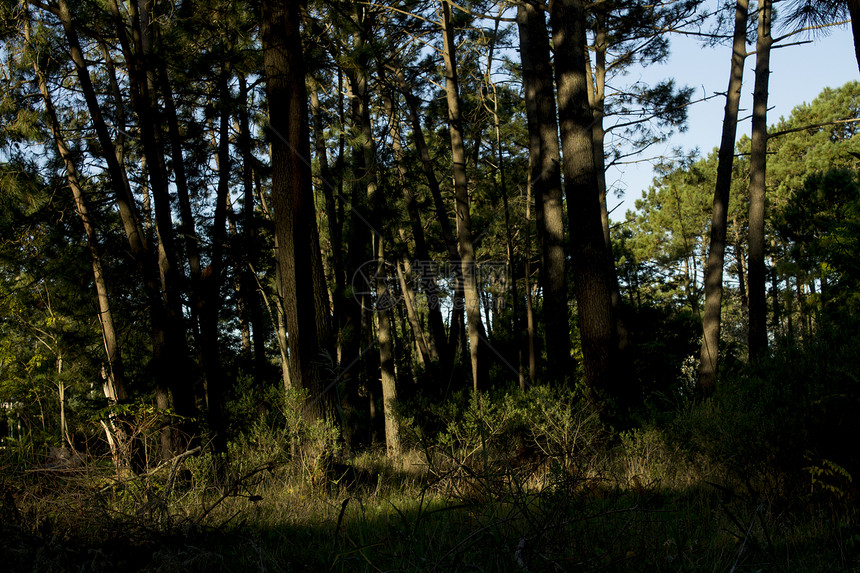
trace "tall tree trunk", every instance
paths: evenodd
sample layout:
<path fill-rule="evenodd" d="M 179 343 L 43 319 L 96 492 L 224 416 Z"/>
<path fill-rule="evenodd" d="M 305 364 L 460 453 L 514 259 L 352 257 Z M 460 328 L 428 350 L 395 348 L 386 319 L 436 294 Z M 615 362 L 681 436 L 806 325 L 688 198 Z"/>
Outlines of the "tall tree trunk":
<path fill-rule="evenodd" d="M 749 354 L 751 360 L 766 354 L 768 344 L 767 335 L 766 269 L 765 260 L 765 214 L 766 192 L 767 135 L 767 109 L 770 68 L 772 0 L 759 0 L 754 99 L 753 105 L 750 165 L 749 248 L 748 274 L 749 278 Z"/>
<path fill-rule="evenodd" d="M 746 316 L 748 313 L 747 281 L 745 267 L 745 253 L 744 244 L 741 238 L 739 226 L 737 220 L 733 221 L 735 257 L 737 265 L 737 271 L 739 286 L 739 295 L 740 299 L 742 316 Z"/>
<path fill-rule="evenodd" d="M 496 139 L 495 143 L 497 154 L 499 180 L 498 189 L 503 201 L 505 225 L 506 257 L 507 274 L 511 279 L 512 323 L 514 339 L 519 350 L 518 354 L 517 375 L 520 387 L 524 387 L 524 369 L 522 348 L 519 292 L 516 278 L 514 261 L 515 257 L 505 167 L 505 162 L 503 154 L 499 112 L 499 99 L 495 84 L 490 80 L 493 90 L 493 116 Z M 501 315 L 499 307 L 495 311 L 496 316 Z"/>
<path fill-rule="evenodd" d="M 67 181 L 72 192 L 76 208 L 84 228 L 90 255 L 99 309 L 99 317 L 108 364 L 105 394 L 113 404 L 125 401 L 128 397 L 123 361 L 119 350 L 106 279 L 102 265 L 101 251 L 93 222 L 91 218 L 72 153 L 62 135 L 55 107 L 43 72 L 37 58 L 34 58 L 34 69 L 50 123 L 50 129 L 66 169 Z"/>
<path fill-rule="evenodd" d="M 62 135 L 56 110 L 42 69 L 36 55 L 33 65 L 50 123 L 50 129 L 66 169 L 67 180 L 72 191 L 77 211 L 85 231 L 92 267 L 99 309 L 99 322 L 106 354 L 107 368 L 102 367 L 104 383 L 103 392 L 112 411 L 117 404 L 124 403 L 128 397 L 124 365 L 117 341 L 106 278 L 102 265 L 101 250 L 93 221 L 90 216 L 88 206 L 71 151 Z M 115 468 L 119 477 L 128 466 L 128 441 L 124 431 L 117 423 L 117 414 L 113 412 L 107 416 L 110 424 L 101 419 L 111 451 Z M 64 416 L 64 383 L 59 381 L 61 410 Z M 61 368 L 61 358 L 58 356 L 58 368 Z M 29 37 L 29 21 L 25 32 Z M 63 415 L 62 425 L 65 429 L 65 419 Z"/>
<path fill-rule="evenodd" d="M 305 85 L 305 69 L 300 32 L 300 0 L 275 1 L 263 0 L 261 29 L 266 87 L 269 105 L 270 146 L 272 158 L 272 199 L 284 298 L 284 312 L 289 339 L 291 380 L 294 385 L 308 392 L 302 414 L 307 421 L 334 420 L 335 408 L 334 392 L 327 386 L 325 362 L 332 352 L 329 318 L 329 304 L 323 272 L 313 197 L 311 169 L 305 158 L 310 157 L 307 92 Z"/>
<path fill-rule="evenodd" d="M 122 154 L 114 146 L 102 113 L 89 73 L 71 13 L 65 0 L 58 0 L 55 12 L 63 27 L 69 47 L 70 54 L 107 167 L 124 230 L 128 239 L 131 252 L 147 293 L 151 318 L 154 370 L 156 374 L 156 401 L 159 409 L 165 411 L 169 408 L 168 389 L 177 389 L 180 399 L 176 407 L 177 412 L 189 418 L 193 417 L 194 409 L 193 401 L 183 400 L 188 395 L 181 392 L 187 390 L 188 378 L 179 367 L 187 357 L 180 353 L 184 342 L 184 335 L 181 344 L 174 344 L 177 333 L 166 304 L 160 295 L 162 288 L 158 275 L 156 257 L 151 253 L 137 212 L 125 169 L 118 161 Z M 169 427 L 166 423 L 162 436 L 162 456 L 171 457 L 174 448 L 173 437 Z M 117 32 L 126 49 L 125 29 L 115 2 L 111 2 L 110 6 L 117 25 Z"/>
<path fill-rule="evenodd" d="M 530 143 L 529 155 L 534 157 L 532 179 L 536 201 L 540 205 L 538 221 L 539 229 L 538 234 L 541 251 L 541 282 L 544 289 L 543 316 L 546 330 L 547 374 L 550 380 L 563 380 L 570 370 L 570 336 L 568 320 L 568 302 L 565 266 L 563 209 L 558 128 L 548 34 L 544 12 L 530 3 L 519 4 L 517 18 L 519 26 L 521 59 L 523 64 L 523 78 Z"/>
<path fill-rule="evenodd" d="M 440 351 L 445 354 L 446 346 L 444 324 L 436 281 L 436 274 L 432 264 L 426 241 L 422 219 L 415 192 L 409 180 L 407 165 L 400 132 L 400 118 L 395 108 L 393 95 L 383 94 L 383 99 L 390 125 L 389 133 L 392 139 L 392 146 L 397 164 L 399 182 L 402 187 L 404 200 L 410 221 L 415 248 L 415 255 L 420 262 L 421 284 L 428 301 L 428 317 L 430 325 L 430 339 L 427 348 L 430 360 L 425 364 L 433 370 L 432 364 L 440 362 Z M 380 79 L 384 81 L 385 77 L 384 69 L 380 67 L 379 71 Z M 433 376 L 434 380 L 438 383 L 438 376 Z"/>
<path fill-rule="evenodd" d="M 386 447 L 388 457 L 393 460 L 399 460 L 401 453 L 399 419 L 395 411 L 397 399 L 397 390 L 395 374 L 393 338 L 393 328 L 390 311 L 393 303 L 392 293 L 389 292 L 387 281 L 389 278 L 385 258 L 382 238 L 377 238 L 377 266 L 376 283 L 378 331 L 377 335 L 379 347 L 380 369 L 382 389 Z"/>
<path fill-rule="evenodd" d="M 230 66 L 225 63 L 219 74 L 218 83 L 221 111 L 219 125 L 219 137 L 217 155 L 218 183 L 211 241 L 210 265 L 201 275 L 200 305 L 198 309 L 200 320 L 200 366 L 203 374 L 206 393 L 208 419 L 215 453 L 227 453 L 226 422 L 224 415 L 224 403 L 225 381 L 222 374 L 218 335 L 218 321 L 221 305 L 220 289 L 223 265 L 223 253 L 226 236 L 227 209 L 229 204 L 230 166 L 229 146 L 231 109 L 229 88 Z"/>
<path fill-rule="evenodd" d="M 442 12 L 443 54 L 446 70 L 446 89 L 448 109 L 448 117 L 452 150 L 457 222 L 457 233 L 464 291 L 465 308 L 468 326 L 473 385 L 473 389 L 486 388 L 486 380 L 488 372 L 482 350 L 486 336 L 481 316 L 480 299 L 477 282 L 476 264 L 471 225 L 470 202 L 467 183 L 466 162 L 460 104 L 455 37 L 452 21 L 450 0 L 441 0 Z"/>
<path fill-rule="evenodd" d="M 532 193 L 531 174 L 535 171 L 530 168 L 526 190 L 526 209 L 525 258 L 524 283 L 526 298 L 527 340 L 527 346 L 529 381 L 530 386 L 535 386 L 537 378 L 536 326 L 533 304 L 533 299 L 531 283 L 531 259 L 532 255 L 531 238 L 531 213 Z M 538 159 L 530 155 L 529 161 L 530 165 Z M 523 379 L 520 383 L 521 389 L 525 390 L 525 384 Z"/>
<path fill-rule="evenodd" d="M 408 107 L 414 142 L 433 201 L 436 217 L 440 225 L 447 250 L 449 265 L 458 268 L 462 265 L 457 246 L 457 239 L 452 228 L 439 183 L 435 173 L 430 154 L 423 132 L 417 99 L 408 86 L 402 71 L 399 67 L 396 71 L 397 80 Z M 454 310 L 449 329 L 449 341 L 446 352 L 439 351 L 443 372 L 450 372 L 456 359 L 460 340 L 465 328 L 462 309 L 464 297 L 463 278 L 460 273 L 455 273 L 452 306 Z M 439 299 L 430 301 L 430 306 L 436 306 L 441 311 Z M 433 270 L 427 258 L 428 262 L 426 270 Z"/>
<path fill-rule="evenodd" d="M 612 268 L 603 235 L 591 129 L 593 117 L 588 101 L 588 86 L 585 72 L 586 22 L 585 6 L 582 0 L 553 0 L 550 4 L 550 16 L 553 34 L 565 181 L 571 234 L 571 250 L 574 266 L 574 277 L 586 380 L 593 399 L 599 400 L 609 394 L 623 399 L 628 389 L 621 386 L 616 354 L 617 342 L 611 296 Z"/>
<path fill-rule="evenodd" d="M 605 141 L 606 134 L 604 125 L 606 89 L 606 59 L 608 48 L 609 35 L 606 26 L 606 17 L 605 9 L 597 8 L 594 19 L 595 33 L 594 45 L 595 61 L 593 72 L 588 71 L 590 100 L 594 117 L 592 131 L 595 167 L 599 196 L 603 234 L 609 259 L 614 264 L 615 259 L 611 239 L 607 195 Z M 611 280 L 613 312 L 615 316 L 619 350 L 624 350 L 628 344 L 628 332 L 620 313 L 621 302 L 622 302 L 617 274 L 613 269 Z M 591 68 L 591 58 L 586 58 L 587 70 Z"/>
<path fill-rule="evenodd" d="M 846 0 L 851 22 L 852 33 L 854 41 L 855 57 L 858 65 L 858 69 L 860 69 L 860 0 Z"/>
<path fill-rule="evenodd" d="M 242 176 L 243 202 L 241 236 L 241 255 L 238 259 L 241 267 L 238 271 L 240 279 L 240 297 L 242 301 L 241 308 L 247 313 L 246 320 L 251 323 L 254 361 L 254 368 L 259 380 L 265 371 L 266 359 L 266 350 L 262 311 L 260 305 L 260 299 L 253 270 L 258 260 L 257 229 L 255 218 L 254 165 L 248 109 L 249 99 L 247 82 L 244 74 L 238 73 L 239 101 L 238 109 L 239 133 L 238 142 L 239 152 L 242 159 Z"/>
<path fill-rule="evenodd" d="M 170 202 L 169 184 L 161 139 L 161 130 L 156 90 L 157 80 L 154 65 L 153 43 L 154 25 L 150 20 L 148 9 L 152 6 L 141 0 L 128 2 L 134 48 L 129 67 L 133 108 L 138 117 L 144 156 L 147 162 L 155 215 L 155 228 L 165 310 L 164 357 L 156 365 L 156 383 L 165 385 L 170 392 L 175 413 L 182 417 L 181 432 L 172 436 L 174 451 L 186 448 L 186 441 L 195 431 L 191 423 L 197 412 L 185 333 L 185 324 L 180 286 L 181 267 L 179 263 Z"/>
<path fill-rule="evenodd" d="M 398 262 L 396 270 L 399 284 L 404 296 L 404 302 L 406 307 L 408 320 L 415 339 L 416 345 L 418 352 L 418 359 L 421 366 L 427 368 L 432 358 L 431 344 L 429 344 L 422 329 L 414 292 L 411 285 L 411 265 L 407 258 L 404 256 L 402 261 Z"/>
<path fill-rule="evenodd" d="M 703 336 L 701 348 L 697 391 L 702 397 L 712 394 L 716 386 L 716 378 L 719 361 L 719 347 L 723 285 L 723 275 L 725 256 L 728 213 L 740 97 L 742 84 L 744 61 L 747 55 L 745 46 L 749 4 L 748 0 L 738 0 L 736 4 L 731 66 L 725 106 L 721 141 L 718 157 L 718 165 L 713 204 L 708 259 L 705 271 L 705 306 L 703 320 Z"/>
<path fill-rule="evenodd" d="M 388 288 L 388 280 L 392 279 L 385 257 L 385 239 L 383 228 L 385 222 L 382 215 L 385 206 L 383 194 L 378 185 L 377 157 L 371 120 L 366 49 L 366 44 L 371 32 L 370 17 L 365 8 L 356 8 L 360 29 L 355 36 L 355 50 L 358 55 L 353 70 L 353 80 L 356 109 L 354 120 L 360 134 L 361 151 L 363 158 L 363 170 L 359 170 L 359 180 L 363 183 L 371 217 L 371 243 L 376 263 L 375 286 L 376 294 L 376 305 L 374 309 L 377 320 L 376 336 L 379 352 L 379 374 L 382 386 L 383 412 L 387 453 L 390 458 L 397 459 L 400 455 L 399 422 L 394 411 L 397 398 L 396 382 L 394 370 L 393 327 L 389 312 L 394 300 Z M 368 376 L 368 384 L 377 377 Z M 373 329 L 368 325 L 368 333 Z"/>
<path fill-rule="evenodd" d="M 324 199 L 329 235 L 331 243 L 331 253 L 332 281 L 335 285 L 332 300 L 333 320 L 334 324 L 340 324 L 342 320 L 342 308 L 346 286 L 346 275 L 343 258 L 343 244 L 335 194 L 334 179 L 329 163 L 325 140 L 321 104 L 316 90 L 312 90 L 310 94 L 311 102 L 311 112 L 313 124 L 313 135 L 315 151 L 320 168 L 320 186 Z"/>

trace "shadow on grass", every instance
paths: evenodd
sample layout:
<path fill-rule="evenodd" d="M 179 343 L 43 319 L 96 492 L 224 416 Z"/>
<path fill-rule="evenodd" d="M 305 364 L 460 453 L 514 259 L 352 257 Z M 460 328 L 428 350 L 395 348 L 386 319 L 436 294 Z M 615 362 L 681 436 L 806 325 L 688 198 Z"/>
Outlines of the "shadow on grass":
<path fill-rule="evenodd" d="M 4 571 L 446 571 L 856 571 L 860 534 L 852 514 L 821 506 L 778 509 L 742 496 L 727 486 L 705 483 L 676 491 L 656 485 L 621 487 L 598 483 L 556 481 L 540 492 L 526 490 L 513 481 L 488 480 L 482 495 L 452 497 L 410 471 L 385 473 L 375 482 L 346 489 L 337 484 L 323 492 L 288 474 L 275 471 L 245 488 L 237 488 L 226 497 L 215 492 L 178 491 L 163 514 L 146 505 L 128 506 L 126 491 L 100 487 L 74 476 L 31 474 L 3 484 L 0 557 Z"/>

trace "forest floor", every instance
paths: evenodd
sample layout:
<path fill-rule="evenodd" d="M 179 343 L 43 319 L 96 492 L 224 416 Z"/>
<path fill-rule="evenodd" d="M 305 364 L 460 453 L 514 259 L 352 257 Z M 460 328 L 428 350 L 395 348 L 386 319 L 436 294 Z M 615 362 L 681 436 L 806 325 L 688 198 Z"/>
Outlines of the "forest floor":
<path fill-rule="evenodd" d="M 492 460 L 480 454 L 448 463 L 427 463 L 427 456 L 412 452 L 397 469 L 379 455 L 363 454 L 348 465 L 330 464 L 326 472 L 293 463 L 235 463 L 217 480 L 200 468 L 212 459 L 202 456 L 140 476 L 117 480 L 109 463 L 89 463 L 73 468 L 48 468 L 0 458 L 0 568 L 6 571 L 233 571 L 845 571 L 860 570 L 860 536 L 855 509 L 839 495 L 782 495 L 779 480 L 744 484 L 699 461 L 678 462 L 669 473 L 664 456 L 650 447 L 606 451 L 584 471 L 543 460 Z"/>

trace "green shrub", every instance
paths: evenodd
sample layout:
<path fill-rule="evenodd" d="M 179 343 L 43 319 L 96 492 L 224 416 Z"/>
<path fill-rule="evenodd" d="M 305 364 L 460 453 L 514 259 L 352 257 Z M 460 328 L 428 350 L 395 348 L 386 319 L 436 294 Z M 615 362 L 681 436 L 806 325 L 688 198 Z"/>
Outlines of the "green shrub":
<path fill-rule="evenodd" d="M 779 345 L 770 356 L 721 379 L 715 397 L 689 408 L 678 420 L 675 434 L 682 440 L 724 467 L 742 483 L 754 488 L 766 483 L 775 486 L 774 492 L 785 497 L 797 492 L 798 485 L 808 488 L 816 486 L 825 490 L 824 483 L 839 489 L 849 485 L 860 468 L 860 458 L 856 446 L 860 437 L 860 419 L 856 414 L 860 393 L 860 336 L 822 328 L 818 334 L 803 341 L 786 341 Z"/>

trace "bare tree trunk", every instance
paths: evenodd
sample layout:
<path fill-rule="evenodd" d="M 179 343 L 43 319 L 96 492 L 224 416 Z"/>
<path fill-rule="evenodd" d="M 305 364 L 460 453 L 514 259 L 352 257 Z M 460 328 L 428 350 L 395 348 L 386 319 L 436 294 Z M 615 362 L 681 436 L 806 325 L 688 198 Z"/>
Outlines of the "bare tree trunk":
<path fill-rule="evenodd" d="M 400 133 L 400 120 L 394 104 L 393 96 L 384 94 L 383 98 L 390 125 L 389 131 L 392 139 L 392 146 L 397 164 L 399 180 L 401 185 L 415 245 L 415 253 L 421 267 L 421 285 L 425 292 L 428 302 L 428 317 L 430 325 L 430 338 L 426 347 L 430 360 L 426 361 L 427 366 L 438 363 L 446 347 L 444 323 L 441 311 L 437 286 L 435 269 L 432 268 L 430 255 L 427 245 L 421 216 L 415 191 L 409 181 L 407 164 Z M 379 69 L 380 79 L 384 80 L 384 69 Z M 411 303 L 414 308 L 414 295 Z"/>
<path fill-rule="evenodd" d="M 397 388 L 394 367 L 393 329 L 389 311 L 393 303 L 392 296 L 388 289 L 382 237 L 378 237 L 377 242 L 377 269 L 376 282 L 378 330 L 378 340 L 380 356 L 380 368 L 382 387 L 386 448 L 388 457 L 393 460 L 398 460 L 401 456 L 400 433 L 400 423 L 395 411 L 397 399 Z"/>
<path fill-rule="evenodd" d="M 733 221 L 735 245 L 735 255 L 737 266 L 737 270 L 739 285 L 739 292 L 742 315 L 747 316 L 748 310 L 747 281 L 745 267 L 745 255 L 744 244 L 741 238 L 737 221 Z"/>
<path fill-rule="evenodd" d="M 251 136 L 248 110 L 249 100 L 247 81 L 243 73 L 238 73 L 239 91 L 239 103 L 237 111 L 239 126 L 238 146 L 242 162 L 242 177 L 243 199 L 241 237 L 241 254 L 237 257 L 240 291 L 241 309 L 245 314 L 244 321 L 250 323 L 252 331 L 252 343 L 255 371 L 259 378 L 265 372 L 266 356 L 263 320 L 255 277 L 252 269 L 258 260 L 257 229 L 255 218 L 254 159 L 251 147 Z"/>
<path fill-rule="evenodd" d="M 335 393 L 327 386 L 325 363 L 332 354 L 329 318 L 329 305 L 322 265 L 315 214 L 310 166 L 307 160 L 310 156 L 307 95 L 305 84 L 305 70 L 300 31 L 300 0 L 277 2 L 265 0 L 262 5 L 261 31 L 267 94 L 269 103 L 270 143 L 272 159 L 272 196 L 274 211 L 275 234 L 278 238 L 278 253 L 283 287 L 285 321 L 289 335 L 291 380 L 297 386 L 309 392 L 302 413 L 307 421 L 335 420 Z"/>
<path fill-rule="evenodd" d="M 420 365 L 426 368 L 431 359 L 431 354 L 430 347 L 424 335 L 416 308 L 415 294 L 407 278 L 407 275 L 411 280 L 411 271 L 409 261 L 404 257 L 402 261 L 397 266 L 397 272 L 399 284 L 404 296 L 404 302 L 406 306 L 408 320 L 413 333 L 418 351 Z M 400 265 L 401 264 L 407 269 L 405 274 Z"/>
<path fill-rule="evenodd" d="M 719 347 L 725 254 L 728 212 L 740 96 L 743 74 L 743 65 L 747 54 L 745 47 L 749 0 L 738 0 L 736 4 L 732 56 L 720 147 L 713 205 L 708 259 L 705 271 L 705 307 L 703 321 L 703 331 L 697 391 L 702 396 L 711 395 L 715 389 L 719 358 Z"/>
<path fill-rule="evenodd" d="M 846 0 L 847 5 L 851 21 L 852 34 L 854 39 L 855 57 L 858 64 L 858 69 L 860 69 L 860 0 Z"/>
<path fill-rule="evenodd" d="M 436 217 L 442 229 L 443 238 L 447 248 L 449 265 L 460 268 L 461 261 L 457 246 L 457 239 L 452 228 L 431 159 L 425 139 L 415 96 L 409 89 L 402 70 L 398 68 L 396 72 L 398 82 L 404 96 L 409 112 L 413 139 L 421 161 L 422 167 L 434 204 Z M 454 312 L 449 328 L 449 341 L 447 345 L 439 347 L 442 372 L 450 372 L 456 359 L 460 339 L 465 328 L 462 311 L 464 298 L 463 279 L 459 272 L 455 274 L 454 281 L 453 298 L 452 305 Z M 437 299 L 430 304 L 438 307 L 440 303 Z M 443 354 L 443 349 L 447 346 L 447 350 Z"/>
<path fill-rule="evenodd" d="M 749 252 L 749 357 L 753 359 L 763 356 L 767 351 L 767 321 L 765 239 L 766 170 L 767 156 L 767 109 L 770 68 L 772 0 L 759 0 L 754 97 L 752 120 L 752 134 L 750 162 Z"/>
<path fill-rule="evenodd" d="M 472 235 L 470 205 L 467 182 L 466 161 L 460 105 L 455 39 L 452 21 L 450 0 L 441 0 L 442 11 L 443 53 L 446 69 L 446 89 L 448 108 L 448 116 L 452 149 L 457 221 L 457 233 L 464 289 L 465 309 L 467 318 L 472 369 L 473 391 L 486 387 L 487 370 L 482 350 L 486 336 L 482 319 L 476 272 L 476 263 Z"/>
<path fill-rule="evenodd" d="M 156 397 L 159 409 L 166 410 L 169 406 L 168 389 L 174 387 L 181 391 L 186 389 L 187 379 L 176 366 L 186 358 L 181 356 L 171 364 L 171 358 L 177 358 L 176 345 L 169 344 L 175 334 L 167 306 L 160 295 L 161 287 L 157 271 L 157 258 L 151 253 L 137 213 L 125 169 L 120 163 L 121 151 L 115 147 L 108 130 L 92 83 L 71 13 L 65 0 L 58 0 L 55 13 L 63 26 L 78 79 L 107 167 L 121 219 L 137 269 L 142 278 L 148 298 L 152 327 L 153 361 L 157 375 Z M 121 19 L 115 2 L 111 2 L 110 7 L 117 23 L 117 30 L 125 52 L 128 47 Z M 174 449 L 169 426 L 165 426 L 165 430 L 162 434 L 162 455 L 168 457 Z M 176 411 L 189 417 L 193 415 L 193 404 L 189 409 L 187 401 L 180 400 Z"/>
<path fill-rule="evenodd" d="M 155 25 L 149 18 L 149 6 L 142 0 L 128 2 L 134 50 L 126 51 L 126 58 L 129 63 L 132 106 L 138 116 L 143 152 L 147 162 L 155 215 L 155 227 L 165 313 L 163 334 L 164 345 L 155 366 L 156 382 L 170 392 L 175 413 L 182 417 L 180 432 L 171 435 L 172 448 L 161 453 L 166 458 L 171 457 L 176 451 L 185 449 L 187 440 L 195 432 L 192 421 L 197 412 L 185 333 L 185 326 L 180 288 L 181 267 L 178 260 L 165 160 L 161 138 L 156 87 L 156 71 L 153 66 L 153 37 Z M 123 23 L 117 18 L 118 34 Z M 166 426 L 164 432 L 172 430 Z"/>
<path fill-rule="evenodd" d="M 611 296 L 612 268 L 603 235 L 591 129 L 593 117 L 588 101 L 588 86 L 585 74 L 586 16 L 583 0 L 553 0 L 550 4 L 550 15 L 553 33 L 564 170 L 571 235 L 571 252 L 574 264 L 574 278 L 586 380 L 592 400 L 602 400 L 607 392 L 623 400 L 628 390 L 618 374 L 621 365 L 617 363 L 617 341 Z"/>
<path fill-rule="evenodd" d="M 230 98 L 228 82 L 231 71 L 230 65 L 225 63 L 219 75 L 219 95 L 222 107 L 219 124 L 219 137 L 217 154 L 218 184 L 212 234 L 212 247 L 209 266 L 201 274 L 200 306 L 198 310 L 200 321 L 200 364 L 204 379 L 207 403 L 207 411 L 214 453 L 223 454 L 227 452 L 226 422 L 224 411 L 225 382 L 222 372 L 218 335 L 218 320 L 222 305 L 219 289 L 222 277 L 224 244 L 226 240 L 227 209 L 229 204 L 230 166 L 229 144 L 230 134 Z"/>
<path fill-rule="evenodd" d="M 614 266 L 615 259 L 612 247 L 607 200 L 605 139 L 604 119 L 605 115 L 606 80 L 606 59 L 609 36 L 606 27 L 606 13 L 599 7 L 595 14 L 595 39 L 594 43 L 595 63 L 593 74 L 589 71 L 589 80 L 593 75 L 594 81 L 589 81 L 593 119 L 592 132 L 595 167 L 599 196 L 603 234 L 609 259 Z M 617 274 L 613 269 L 611 280 L 613 310 L 615 317 L 619 350 L 624 350 L 628 344 L 628 332 L 619 312 L 622 302 Z M 591 68 L 591 60 L 587 56 L 586 61 L 587 70 Z"/>
<path fill-rule="evenodd" d="M 525 250 L 525 280 L 527 333 L 527 345 L 529 381 L 530 386 L 535 386 L 537 376 L 536 328 L 533 304 L 533 299 L 531 283 L 531 211 L 532 193 L 531 174 L 534 170 L 530 169 L 527 186 L 526 207 L 526 217 Z M 525 380 L 520 380 L 521 389 L 525 390 Z M 529 157 L 529 163 L 536 161 L 536 157 Z"/>
<path fill-rule="evenodd" d="M 541 251 L 541 282 L 544 289 L 543 314 L 546 331 L 547 373 L 550 380 L 563 380 L 569 374 L 570 352 L 570 336 L 568 320 L 567 284 L 565 266 L 563 211 L 559 140 L 549 43 L 544 12 L 530 3 L 519 4 L 517 18 L 519 26 L 521 56 L 523 65 L 523 78 L 530 143 L 529 154 L 536 159 L 530 163 L 533 172 L 531 177 L 538 206 L 538 234 Z"/>
<path fill-rule="evenodd" d="M 333 324 L 341 324 L 346 284 L 346 275 L 343 258 L 343 243 L 338 215 L 333 175 L 330 167 L 324 134 L 321 105 L 317 91 L 313 89 L 310 93 L 315 152 L 320 166 L 320 187 L 323 194 L 331 247 L 331 253 L 332 281 L 335 285 L 332 297 Z"/>
<path fill-rule="evenodd" d="M 114 403 L 127 400 L 127 393 L 124 366 L 117 342 L 106 279 L 102 266 L 101 251 L 93 222 L 91 218 L 78 173 L 71 151 L 62 135 L 55 107 L 43 72 L 36 57 L 33 65 L 50 123 L 50 128 L 66 170 L 67 179 L 74 198 L 76 209 L 83 225 L 87 239 L 99 307 L 99 317 L 108 366 L 106 382 L 107 387 L 106 394 L 112 397 Z"/>

